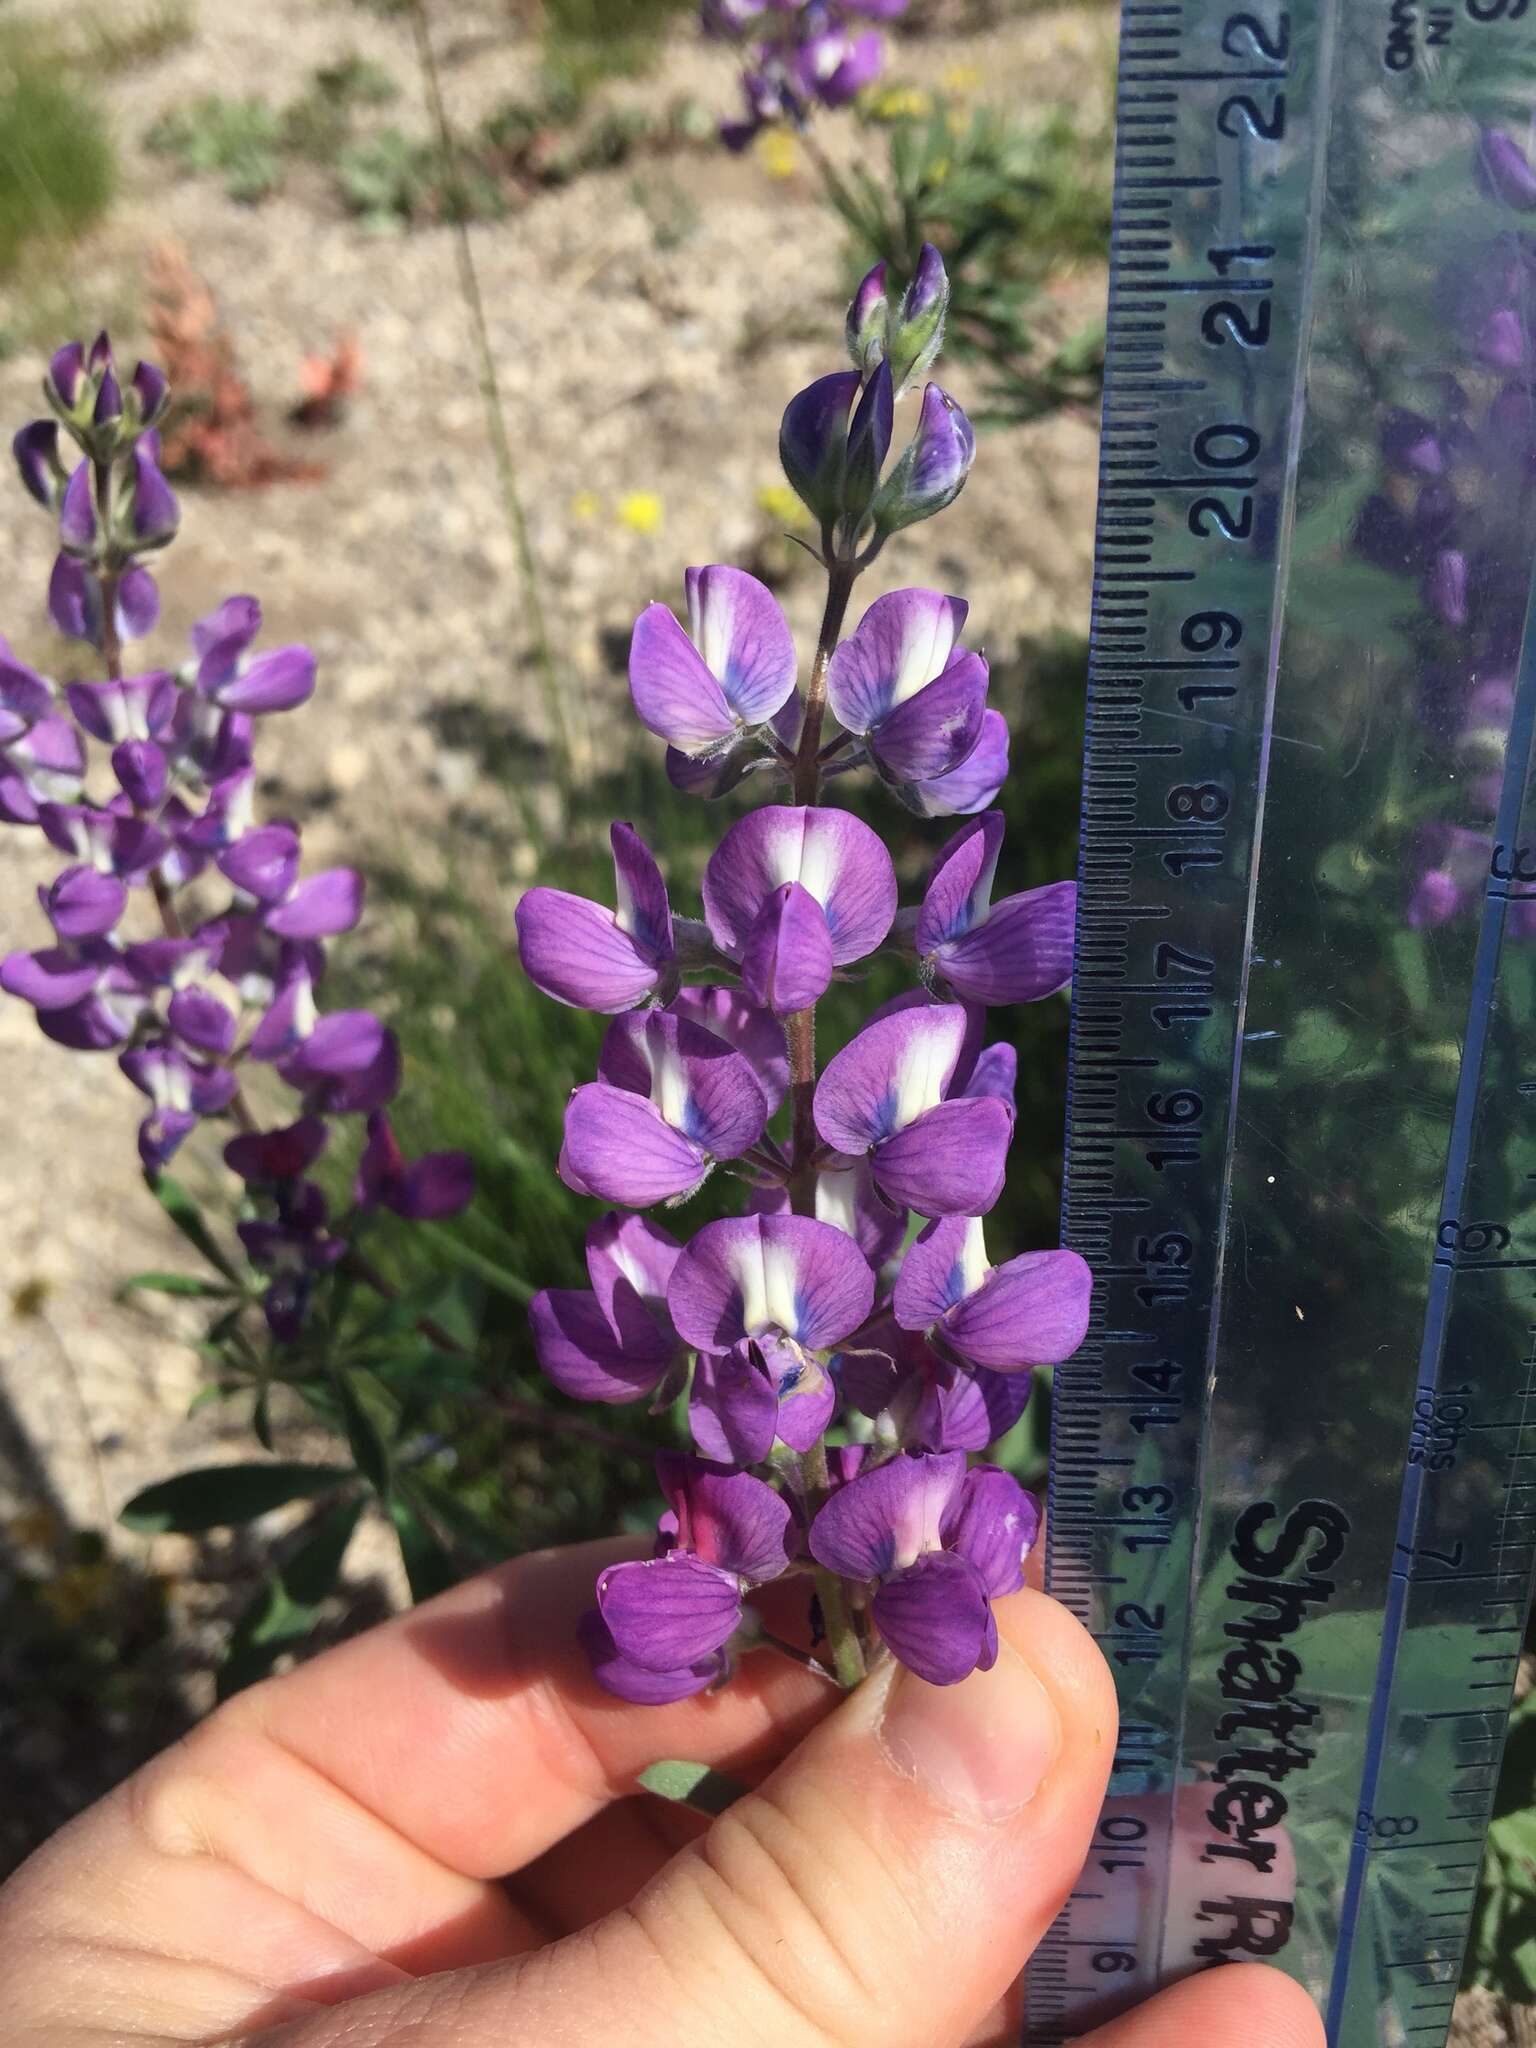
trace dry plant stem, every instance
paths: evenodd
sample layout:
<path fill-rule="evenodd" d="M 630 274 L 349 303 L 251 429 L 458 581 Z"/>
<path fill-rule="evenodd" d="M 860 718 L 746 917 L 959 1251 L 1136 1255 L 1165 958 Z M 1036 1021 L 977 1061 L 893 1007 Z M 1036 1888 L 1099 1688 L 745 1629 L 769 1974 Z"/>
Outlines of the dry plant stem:
<path fill-rule="evenodd" d="M 516 475 L 510 438 L 491 345 L 485 308 L 462 206 L 457 206 L 453 223 L 456 261 L 461 291 L 470 320 L 480 386 L 503 505 L 519 568 L 523 603 L 552 732 L 562 752 L 568 776 L 574 763 L 566 692 L 562 692 L 540 591 L 539 575 Z M 443 163 L 451 184 L 456 175 L 457 149 L 446 105 L 424 0 L 414 0 L 411 13 L 419 61 Z M 524 805 L 524 823 L 532 836 L 532 816 Z"/>

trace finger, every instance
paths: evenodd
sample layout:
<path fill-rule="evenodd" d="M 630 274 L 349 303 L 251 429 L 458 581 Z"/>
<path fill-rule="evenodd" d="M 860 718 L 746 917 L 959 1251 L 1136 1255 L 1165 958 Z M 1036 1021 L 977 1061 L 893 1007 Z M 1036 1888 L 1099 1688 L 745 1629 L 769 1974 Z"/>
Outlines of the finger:
<path fill-rule="evenodd" d="M 490 1878 L 528 1859 L 633 1786 L 636 1771 L 677 1754 L 746 1771 L 786 1746 L 836 1694 L 781 1657 L 753 1656 L 725 1694 L 658 1710 L 624 1707 L 594 1686 L 575 1640 L 575 1625 L 613 1545 L 525 1557 L 232 1702 L 39 1852 L 6 1889 L 0 1914 L 0 1978 L 12 1953 L 5 1930 L 26 1927 L 37 2003 L 67 2013 L 73 1980 L 45 1958 L 52 1943 L 94 1951 L 104 2000 L 144 2026 L 195 2024 L 200 2034 L 247 2024 L 276 1988 L 308 2005 L 530 1949 L 551 1931 Z M 156 1957 L 179 1958 L 176 1971 L 157 1970 Z"/>
<path fill-rule="evenodd" d="M 1079 2048 L 1185 2048 L 1189 2042 L 1214 2042 L 1221 2048 L 1324 2048 L 1325 2030 L 1313 2000 L 1301 1986 L 1280 1971 L 1263 1964 L 1233 1964 L 1206 1971 L 1185 1980 L 1085 2036 Z"/>
<path fill-rule="evenodd" d="M 1114 1688 L 1097 1649 L 1073 1618 L 1044 1596 L 1026 1591 L 997 1608 L 1003 1643 L 997 1666 L 950 1689 L 933 1688 L 905 1672 L 882 1671 L 821 1723 L 774 1773 L 671 1861 L 629 1907 L 532 1958 L 376 1995 L 319 2022 L 277 2032 L 271 2048 L 381 2048 L 409 2030 L 414 2048 L 454 2048 L 482 2040 L 602 2040 L 616 2048 L 659 2048 L 685 2038 L 692 2048 L 828 2048 L 879 2041 L 883 2048 L 957 2048 L 993 2007 L 1058 1910 L 1081 1868 L 1099 1807 L 1115 1738 Z"/>

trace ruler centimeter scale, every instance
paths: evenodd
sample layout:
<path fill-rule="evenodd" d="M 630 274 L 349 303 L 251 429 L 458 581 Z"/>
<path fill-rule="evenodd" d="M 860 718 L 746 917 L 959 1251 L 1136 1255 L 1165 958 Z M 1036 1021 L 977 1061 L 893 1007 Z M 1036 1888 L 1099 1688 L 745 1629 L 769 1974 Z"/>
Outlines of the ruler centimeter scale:
<path fill-rule="evenodd" d="M 1065 1235 L 1096 1273 L 1089 1339 L 1055 1378 L 1048 1583 L 1092 1628 L 1117 1672 L 1122 1718 L 1110 1793 L 1082 1879 L 1029 1970 L 1029 2038 L 1060 2042 L 1189 1968 L 1258 1956 L 1291 1971 L 1319 2000 L 1334 2044 L 1437 2048 L 1459 1979 L 1536 1556 L 1536 637 L 1528 623 L 1536 530 L 1536 192 L 1491 129 L 1530 149 L 1536 112 L 1536 11 L 1529 0 L 1125 0 L 1123 25 L 1064 1204 Z"/>

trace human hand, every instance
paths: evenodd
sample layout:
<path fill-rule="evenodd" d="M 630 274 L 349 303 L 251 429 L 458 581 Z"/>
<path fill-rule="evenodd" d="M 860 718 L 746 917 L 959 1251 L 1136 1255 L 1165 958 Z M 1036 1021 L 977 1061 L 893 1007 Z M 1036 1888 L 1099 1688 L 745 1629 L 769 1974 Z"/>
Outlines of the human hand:
<path fill-rule="evenodd" d="M 1097 1648 L 1066 1611 L 1035 1590 L 998 1603 L 1001 1655 L 995 1668 L 942 1691 L 889 1667 L 845 1699 L 810 1672 L 773 1653 L 750 1656 L 727 1691 L 661 1708 L 626 1707 L 594 1686 L 573 1634 L 608 1545 L 521 1558 L 234 1700 L 53 1839 L 0 1892 L 0 1971 L 9 2048 L 163 2048 L 191 2042 L 258 2048 L 664 2048 L 929 2048 L 1018 2038 L 1017 1974 L 1079 1875 L 1114 1746 L 1114 1690 Z M 1322 2030 L 1306 1994 L 1275 1970 L 1245 1964 L 1191 1978 L 1089 2037 L 1096 2047 L 1322 2048 Z M 635 1773 L 668 1756 L 704 1761 L 756 1787 L 713 1824 L 634 1789 Z"/>

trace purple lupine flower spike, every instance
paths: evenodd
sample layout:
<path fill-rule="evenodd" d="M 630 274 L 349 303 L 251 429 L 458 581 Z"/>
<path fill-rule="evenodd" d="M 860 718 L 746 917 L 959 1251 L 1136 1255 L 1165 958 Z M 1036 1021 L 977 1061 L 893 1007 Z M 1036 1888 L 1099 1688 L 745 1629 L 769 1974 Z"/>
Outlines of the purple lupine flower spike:
<path fill-rule="evenodd" d="M 828 1063 L 818 1082 L 814 1100 L 816 1128 L 825 1143 L 850 1158 L 868 1156 L 875 1184 L 887 1201 L 929 1217 L 982 1214 L 996 1203 L 1013 1122 L 1009 1109 L 994 1097 L 949 1096 L 966 1035 L 967 1018 L 960 1005 L 929 1005 L 905 1009 L 871 1023 Z"/>
<path fill-rule="evenodd" d="M 936 858 L 916 925 L 916 948 L 926 974 L 944 981 L 961 999 L 992 1004 L 1034 1001 L 1062 989 L 1071 978 L 1077 893 L 1074 882 L 1050 884 L 991 903 L 990 894 L 1005 827 L 1001 812 L 987 812 L 956 834 Z"/>
<path fill-rule="evenodd" d="M 619 822 L 610 828 L 615 870 L 616 907 L 613 911 L 564 891 L 543 887 L 529 889 L 514 912 L 523 971 L 545 994 L 569 1005 L 611 1014 L 630 1009 L 659 992 L 665 995 L 676 983 L 673 925 L 665 884 L 655 860 L 632 826 Z"/>
<path fill-rule="evenodd" d="M 666 605 L 652 604 L 639 616 L 632 639 L 629 668 L 631 695 L 642 724 L 684 754 L 703 757 L 724 749 L 778 713 L 795 686 L 796 658 L 790 630 L 774 597 L 755 577 L 725 565 L 686 571 L 689 626 L 686 633 Z"/>
<path fill-rule="evenodd" d="M 978 1668 L 989 1669 L 997 1654 L 997 1634 L 990 1603 L 1023 1585 L 1023 1561 L 1039 1530 L 1038 1510 L 1010 1475 L 986 1466 L 967 1471 L 963 1452 L 901 1457 L 858 1475 L 832 1494 L 812 1524 L 809 1541 L 818 1562 L 850 1579 L 876 1582 L 871 1614 L 888 1647 L 907 1667 L 934 1684 L 955 1684 Z"/>
<path fill-rule="evenodd" d="M 904 1328 L 926 1334 L 967 1365 L 1008 1373 L 1065 1360 L 1079 1347 L 1087 1328 L 1091 1276 L 1081 1256 L 1067 1249 L 1028 1253 L 994 1268 L 987 1259 L 982 1218 L 950 1217 L 930 1224 L 907 1250 L 892 1298 L 895 1320 Z"/>
<path fill-rule="evenodd" d="M 648 1218 L 609 1213 L 589 1229 L 585 1254 L 591 1290 L 544 1289 L 529 1304 L 530 1325 L 540 1366 L 559 1389 L 574 1398 L 614 1404 L 632 1401 L 655 1392 L 681 1354 L 666 1302 L 666 1289 L 682 1248 L 672 1236 Z"/>

